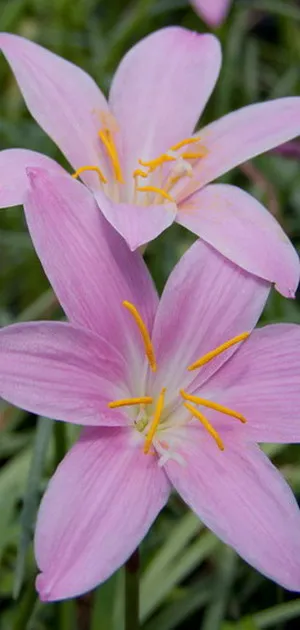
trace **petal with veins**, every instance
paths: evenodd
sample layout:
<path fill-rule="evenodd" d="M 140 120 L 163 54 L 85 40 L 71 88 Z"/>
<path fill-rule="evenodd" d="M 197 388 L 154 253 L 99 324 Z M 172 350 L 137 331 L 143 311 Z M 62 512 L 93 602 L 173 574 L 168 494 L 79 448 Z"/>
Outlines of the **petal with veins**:
<path fill-rule="evenodd" d="M 158 236 L 168 227 L 172 224 L 175 219 L 177 211 L 176 205 L 171 202 L 167 202 L 145 206 L 140 206 L 132 204 L 118 203 L 109 200 L 104 193 L 97 191 L 95 197 L 100 209 L 109 222 L 126 241 L 131 251 L 135 250 L 139 247 L 148 243 Z"/>
<path fill-rule="evenodd" d="M 221 392 L 224 404 L 239 410 L 247 418 L 247 423 L 242 430 L 245 438 L 256 442 L 291 443 L 300 442 L 300 421 L 299 417 L 300 397 L 299 377 L 300 369 L 300 326 L 291 324 L 278 324 L 267 326 L 254 331 L 247 341 L 221 370 L 208 382 L 207 387 L 215 392 Z"/>
<path fill-rule="evenodd" d="M 75 169 L 87 164 L 105 164 L 105 159 L 101 154 L 100 142 L 97 133 L 101 126 L 100 113 L 108 110 L 108 106 L 105 98 L 96 84 L 90 76 L 80 68 L 42 47 L 22 37 L 6 33 L 0 33 L 0 47 L 14 73 L 28 108 L 31 114 L 42 128 L 55 142 Z M 85 177 L 96 187 L 98 181 L 96 176 L 89 174 Z"/>
<path fill-rule="evenodd" d="M 90 332 L 59 322 L 38 322 L 7 326 L 0 331 L 0 396 L 12 403 L 34 413 L 78 424 L 95 425 L 125 425 L 127 418 L 118 412 L 114 414 L 108 411 L 107 403 L 112 399 L 121 397 L 124 392 L 124 385 L 127 368 L 121 357 L 107 341 Z"/>
<path fill-rule="evenodd" d="M 225 450 L 221 453 L 209 436 L 201 435 L 200 430 L 190 427 L 187 438 L 180 451 L 187 464 L 183 467 L 170 459 L 165 465 L 165 470 L 180 495 L 206 525 L 211 529 L 227 544 L 231 545 L 243 558 L 257 569 L 289 590 L 300 591 L 300 512 L 293 494 L 281 475 L 256 445 L 244 445 L 231 437 L 225 444 Z"/>
<path fill-rule="evenodd" d="M 122 146 L 127 176 L 131 176 L 139 158 L 148 159 L 155 158 L 183 138 L 191 135 L 213 89 L 220 69 L 221 55 L 219 41 L 211 34 L 200 34 L 177 27 L 169 27 L 153 33 L 134 46 L 123 58 L 113 80 L 109 100 L 110 105 L 120 125 L 122 133 Z"/>
<path fill-rule="evenodd" d="M 45 601 L 74 597 L 91 589 L 106 579 L 122 565 L 138 546 L 156 517 L 168 500 L 170 485 L 164 472 L 158 466 L 155 458 L 143 454 L 142 448 L 131 440 L 131 429 L 86 429 L 60 465 L 51 481 L 40 508 L 35 538 L 35 550 L 38 564 L 42 574 L 37 577 L 37 586 L 41 599 Z"/>
<path fill-rule="evenodd" d="M 187 367 L 202 356 L 232 338 L 254 327 L 262 311 L 270 289 L 270 284 L 244 271 L 226 259 L 203 241 L 197 241 L 184 255 L 170 275 L 161 299 L 155 320 L 153 332 L 153 344 L 156 351 L 158 372 L 152 377 L 155 381 L 155 390 L 159 391 L 159 382 L 164 374 L 164 385 L 167 389 L 167 399 L 171 392 L 192 384 L 194 389 L 199 386 L 229 358 L 239 345 L 234 346 L 197 370 L 189 372 Z"/>
<path fill-rule="evenodd" d="M 82 184 L 67 176 L 63 177 L 54 176 L 39 169 L 30 170 L 31 187 L 24 205 L 29 229 L 37 252 L 50 281 L 67 315 L 72 322 L 90 329 L 104 337 L 121 352 L 124 357 L 131 357 L 138 371 L 145 359 L 143 346 L 138 329 L 132 320 L 125 312 L 122 302 L 127 299 L 137 307 L 150 332 L 158 300 L 153 283 L 142 257 L 137 253 L 131 253 L 123 239 L 115 232 L 102 216 L 90 191 Z"/>
<path fill-rule="evenodd" d="M 194 169 L 194 178 L 180 192 L 180 200 L 184 199 L 192 193 L 240 164 L 293 138 L 300 134 L 300 97 L 288 97 L 251 105 L 230 113 L 199 131 L 201 142 L 207 149 L 207 155 L 198 162 Z"/>
<path fill-rule="evenodd" d="M 230 260 L 249 272 L 274 283 L 279 292 L 288 297 L 294 297 L 299 282 L 300 268 L 299 256 L 277 221 L 255 198 L 237 187 L 221 184 L 208 185 L 208 186 L 194 194 L 187 201 L 182 203 L 177 216 L 178 222 L 202 238 Z"/>
<path fill-rule="evenodd" d="M 56 162 L 45 155 L 32 151 L 24 149 L 8 149 L 0 152 L 0 176 L 1 180 L 0 187 L 0 207 L 8 207 L 23 204 L 26 192 L 29 188 L 29 184 L 27 175 L 26 168 L 31 167 L 40 167 L 48 171 L 58 174 L 66 174 L 63 168 Z"/>

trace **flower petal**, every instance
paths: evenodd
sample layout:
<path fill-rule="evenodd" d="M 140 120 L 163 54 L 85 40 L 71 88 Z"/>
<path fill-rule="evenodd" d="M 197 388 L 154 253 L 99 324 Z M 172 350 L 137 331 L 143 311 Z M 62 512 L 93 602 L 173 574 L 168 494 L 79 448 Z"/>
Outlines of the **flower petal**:
<path fill-rule="evenodd" d="M 222 403 L 237 410 L 246 417 L 247 423 L 243 428 L 246 438 L 259 442 L 300 442 L 300 422 L 299 418 L 300 396 L 300 329 L 300 325 L 278 324 L 264 327 L 254 331 L 247 341 L 234 356 L 213 378 L 209 384 L 213 390 L 222 392 Z"/>
<path fill-rule="evenodd" d="M 23 204 L 26 192 L 29 187 L 28 178 L 26 172 L 26 167 L 40 167 L 58 174 L 65 174 L 64 169 L 56 162 L 45 155 L 33 151 L 22 149 L 9 149 L 0 151 L 0 207 L 8 207 Z"/>
<path fill-rule="evenodd" d="M 130 204 L 112 202 L 102 192 L 96 192 L 95 197 L 100 208 L 105 217 L 110 223 L 126 241 L 131 251 L 135 250 L 139 247 L 146 244 L 155 238 L 174 222 L 176 215 L 177 209 L 175 204 L 168 202 L 161 204 L 146 206 L 141 206 Z"/>
<path fill-rule="evenodd" d="M 202 356 L 232 338 L 254 327 L 261 313 L 270 289 L 270 284 L 244 271 L 226 259 L 203 241 L 197 241 L 182 258 L 171 274 L 162 296 L 155 320 L 153 332 L 153 340 L 158 366 L 156 384 L 158 388 L 163 374 L 164 385 L 167 389 L 176 390 L 189 384 L 198 387 L 208 379 L 239 346 L 234 346 L 197 370 L 188 373 L 187 367 Z"/>
<path fill-rule="evenodd" d="M 189 428 L 189 438 L 182 447 L 181 455 L 185 457 L 186 465 L 182 466 L 170 459 L 164 467 L 170 479 L 181 496 L 207 526 L 213 530 L 225 543 L 230 545 L 248 562 L 261 572 L 288 589 L 300 592 L 300 512 L 295 499 L 289 487 L 276 469 L 256 445 L 243 445 L 234 440 L 225 445 L 225 449 L 222 453 L 213 442 L 210 436 L 199 438 L 200 431 L 195 428 Z"/>
<path fill-rule="evenodd" d="M 126 423 L 122 414 L 109 412 L 107 404 L 110 400 L 119 399 L 124 391 L 124 376 L 126 369 L 121 358 L 106 340 L 92 333 L 61 322 L 38 322 L 8 326 L 0 330 L 0 395 L 10 402 L 31 412 L 78 424 L 97 425 L 117 425 Z"/>
<path fill-rule="evenodd" d="M 177 219 L 179 223 L 202 238 L 230 260 L 250 272 L 275 284 L 278 291 L 287 297 L 294 297 L 299 282 L 300 264 L 298 255 L 292 244 L 276 220 L 255 198 L 237 187 L 221 184 L 214 184 L 207 187 L 191 196 L 180 208 Z"/>
<path fill-rule="evenodd" d="M 180 199 L 187 197 L 192 193 L 236 166 L 293 138 L 300 134 L 300 97 L 288 97 L 248 106 L 233 112 L 212 123 L 200 130 L 199 135 L 201 139 L 201 144 L 207 148 L 208 154 L 197 163 L 194 168 L 194 178 L 184 188 L 180 193 Z"/>
<path fill-rule="evenodd" d="M 151 159 L 159 155 L 183 138 L 190 136 L 205 105 L 213 89 L 218 76 L 221 60 L 220 46 L 218 40 L 210 34 L 200 34 L 178 27 L 169 27 L 158 31 L 148 36 L 132 48 L 122 60 L 113 80 L 109 100 L 112 110 L 120 124 L 123 142 L 124 161 L 129 177 L 136 166 L 139 158 Z"/>
<path fill-rule="evenodd" d="M 100 113 L 108 110 L 106 99 L 91 77 L 77 66 L 63 59 L 42 47 L 22 37 L 6 33 L 0 33 L 0 47 L 14 73 L 28 108 L 31 114 L 42 128 L 56 143 L 75 169 L 88 164 L 101 165 L 101 149 L 97 132 L 101 126 Z M 95 175 L 91 181 L 97 182 Z"/>
<path fill-rule="evenodd" d="M 35 539 L 35 550 L 38 564 L 42 574 L 38 576 L 37 587 L 41 599 L 45 601 L 74 597 L 91 589 L 106 579 L 122 565 L 137 547 L 168 498 L 170 485 L 165 474 L 158 466 L 155 458 L 145 455 L 133 439 L 132 430 L 112 429 L 86 429 L 81 437 L 62 462 L 51 481 L 40 508 Z"/>
<path fill-rule="evenodd" d="M 121 304 L 123 300 L 130 301 L 136 306 L 150 331 L 151 330 L 158 299 L 151 277 L 141 256 L 137 253 L 131 253 L 124 241 L 109 225 L 102 216 L 92 195 L 86 187 L 68 176 L 58 177 L 38 169 L 30 170 L 31 188 L 24 206 L 29 228 L 35 247 L 51 283 L 67 315 L 72 322 L 95 331 L 106 339 L 126 357 L 130 366 L 130 352 L 136 358 L 138 371 L 144 358 L 144 348 L 138 328 L 130 315 Z"/>
<path fill-rule="evenodd" d="M 227 15 L 231 1 L 232 0 L 210 0 L 209 2 L 206 0 L 190 0 L 190 1 L 196 12 L 209 26 L 214 27 L 218 27 L 225 19 Z"/>

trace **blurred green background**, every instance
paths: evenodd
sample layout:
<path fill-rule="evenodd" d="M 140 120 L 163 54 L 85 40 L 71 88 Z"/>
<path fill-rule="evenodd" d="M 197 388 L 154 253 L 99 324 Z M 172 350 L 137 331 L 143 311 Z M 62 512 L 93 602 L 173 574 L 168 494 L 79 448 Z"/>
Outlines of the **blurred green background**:
<path fill-rule="evenodd" d="M 174 495 L 167 508 L 159 517 L 142 546 L 141 595 L 141 621 L 143 630 L 256 630 L 265 628 L 295 630 L 300 628 L 300 598 L 283 590 L 257 573 L 217 540 Z M 93 593 L 73 601 L 44 605 L 37 600 L 34 589 L 35 565 L 32 550 L 32 537 L 38 502 L 47 482 L 64 451 L 75 438 L 76 431 L 68 426 L 64 437 L 61 424 L 35 417 L 2 403 L 0 412 L 0 630 L 123 630 L 123 569 Z M 122 56 L 131 45 L 150 32 L 164 26 L 177 23 L 202 32 L 208 29 L 185 0 L 50 0 L 0 0 L 0 30 L 21 34 L 42 44 L 86 69 L 106 93 L 113 73 Z M 217 33 L 222 42 L 224 58 L 221 76 L 204 116 L 206 122 L 238 107 L 257 101 L 300 93 L 300 4 L 294 0 L 235 0 L 227 20 Z M 32 247 L 25 225 L 21 207 L 1 211 L 0 220 L 1 267 L 0 272 L 0 325 L 18 321 L 61 317 L 61 313 Z M 266 204 L 280 221 L 298 249 L 300 242 L 300 163 L 296 160 L 269 153 L 231 173 L 225 180 L 242 186 Z M 61 160 L 59 152 L 28 115 L 13 77 L 4 59 L 0 56 L 0 148 L 21 147 L 37 150 Z M 174 226 L 147 248 L 146 258 L 160 291 L 175 262 L 192 241 L 192 236 L 178 226 Z M 266 449 L 291 484 L 300 499 L 300 447 L 267 445 Z M 300 301 L 286 301 L 273 292 L 264 315 L 264 322 L 289 321 L 300 323 Z"/>

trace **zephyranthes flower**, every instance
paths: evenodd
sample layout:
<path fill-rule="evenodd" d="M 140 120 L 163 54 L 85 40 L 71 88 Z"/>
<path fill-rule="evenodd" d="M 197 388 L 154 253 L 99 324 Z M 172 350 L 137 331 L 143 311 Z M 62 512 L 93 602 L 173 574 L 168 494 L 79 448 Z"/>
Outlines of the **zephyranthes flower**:
<path fill-rule="evenodd" d="M 225 19 L 229 10 L 231 4 L 231 0 L 190 0 L 191 4 L 200 17 L 211 27 L 216 27 L 220 26 Z"/>
<path fill-rule="evenodd" d="M 279 291 L 287 296 L 293 296 L 299 280 L 299 258 L 277 222 L 253 197 L 233 186 L 221 184 L 206 185 L 240 163 L 299 134 L 300 130 L 300 98 L 286 98 L 249 106 L 223 117 L 192 135 L 193 130 L 215 84 L 220 67 L 221 55 L 218 40 L 212 35 L 201 35 L 173 26 L 154 33 L 133 47 L 124 57 L 113 80 L 108 103 L 98 87 L 88 75 L 75 66 L 31 42 L 14 35 L 0 34 L 0 47 L 11 65 L 30 111 L 41 126 L 59 146 L 74 169 L 73 178 L 81 177 L 93 195 L 106 218 L 126 240 L 132 250 L 154 238 L 175 220 L 198 235 L 239 266 L 275 284 Z M 27 186 L 25 167 L 40 166 L 54 172 L 64 172 L 59 165 L 45 156 L 27 150 L 13 149 L 0 152 L 0 205 L 7 206 L 22 203 Z"/>
<path fill-rule="evenodd" d="M 300 590 L 300 512 L 289 487 L 255 442 L 299 442 L 300 424 L 296 412 L 300 402 L 300 327 L 295 325 L 271 325 L 251 333 L 269 293 L 270 284 L 240 269 L 202 241 L 195 243 L 172 272 L 160 301 L 140 254 L 130 253 L 124 241 L 106 224 L 87 188 L 65 176 L 54 176 L 38 169 L 30 171 L 31 189 L 25 201 L 26 216 L 36 250 L 70 322 L 44 322 L 12 325 L 0 331 L 0 393 L 9 401 L 35 413 L 86 425 L 80 438 L 57 469 L 42 502 L 37 522 L 35 552 L 41 573 L 36 584 L 42 599 L 52 600 L 79 595 L 109 577 L 133 552 L 168 499 L 172 485 L 209 528 L 255 567 L 290 590 Z"/>

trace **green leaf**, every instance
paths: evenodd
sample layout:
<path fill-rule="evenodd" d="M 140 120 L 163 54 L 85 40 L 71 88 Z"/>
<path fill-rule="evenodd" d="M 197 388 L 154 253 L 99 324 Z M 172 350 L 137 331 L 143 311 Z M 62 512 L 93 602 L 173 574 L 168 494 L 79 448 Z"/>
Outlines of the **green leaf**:
<path fill-rule="evenodd" d="M 157 574 L 155 579 L 149 579 L 147 570 L 141 580 L 141 603 L 140 610 L 141 620 L 144 621 L 158 608 L 169 593 L 178 585 L 197 567 L 203 562 L 220 543 L 214 535 L 206 531 L 184 551 Z"/>
<path fill-rule="evenodd" d="M 224 546 L 223 545 L 218 554 L 217 567 L 216 566 L 215 578 L 212 583 L 213 592 L 218 594 L 218 596 L 212 598 L 210 603 L 206 610 L 201 630 L 218 630 L 220 627 L 226 613 L 227 604 L 236 569 L 237 559 L 236 553 L 229 547 Z"/>
<path fill-rule="evenodd" d="M 40 486 L 41 477 L 45 460 L 45 456 L 48 446 L 53 424 L 51 420 L 44 418 L 39 418 L 37 426 L 36 435 L 24 498 L 21 516 L 20 520 L 21 532 L 16 564 L 14 588 L 14 598 L 18 597 L 23 581 L 25 569 L 26 558 L 28 547 L 31 541 L 34 523 L 35 522 Z"/>

